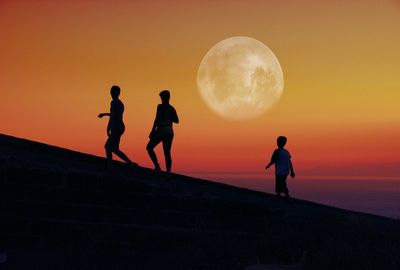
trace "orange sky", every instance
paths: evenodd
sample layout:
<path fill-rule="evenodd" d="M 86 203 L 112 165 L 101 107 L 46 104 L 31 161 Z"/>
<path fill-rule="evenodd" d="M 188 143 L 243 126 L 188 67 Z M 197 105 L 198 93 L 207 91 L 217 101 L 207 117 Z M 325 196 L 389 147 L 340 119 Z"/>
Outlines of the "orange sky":
<path fill-rule="evenodd" d="M 97 113 L 109 110 L 109 89 L 114 83 L 122 87 L 121 98 L 126 108 L 124 117 L 127 128 L 120 147 L 140 165 L 151 166 L 145 148 L 161 89 L 170 88 L 172 95 L 171 103 L 176 107 L 182 122 L 175 127 L 175 139 L 173 147 L 174 171 L 187 173 L 202 172 L 261 172 L 275 145 L 275 137 L 284 133 L 289 139 L 287 147 L 292 153 L 297 171 L 313 172 L 314 167 L 392 163 L 394 170 L 400 163 L 400 2 L 393 0 L 331 1 L 116 1 L 0 1 L 0 30 L 2 37 L 0 44 L 1 133 L 27 138 L 103 156 L 103 147 L 106 137 L 106 120 L 96 118 Z M 230 121 L 217 116 L 207 107 L 197 91 L 196 80 L 197 69 L 205 53 L 216 43 L 231 36 L 248 36 L 261 41 L 273 50 L 280 62 L 284 73 L 285 89 L 280 102 L 270 111 L 258 118 L 245 121 Z M 316 174 L 325 173 L 319 169 Z"/>

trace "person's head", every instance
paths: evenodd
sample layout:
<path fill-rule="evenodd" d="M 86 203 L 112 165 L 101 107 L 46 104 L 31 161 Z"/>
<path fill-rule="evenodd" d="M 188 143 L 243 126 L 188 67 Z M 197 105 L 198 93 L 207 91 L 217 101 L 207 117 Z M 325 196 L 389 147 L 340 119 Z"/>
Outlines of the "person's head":
<path fill-rule="evenodd" d="M 120 93 L 120 87 L 116 85 L 113 85 L 111 88 L 110 93 L 113 99 L 117 99 L 119 97 Z"/>
<path fill-rule="evenodd" d="M 277 139 L 277 146 L 280 148 L 282 148 L 286 145 L 287 139 L 285 136 L 279 136 Z"/>
<path fill-rule="evenodd" d="M 170 99 L 170 92 L 168 90 L 164 90 L 160 92 L 159 95 L 161 99 L 163 104 L 168 104 Z"/>

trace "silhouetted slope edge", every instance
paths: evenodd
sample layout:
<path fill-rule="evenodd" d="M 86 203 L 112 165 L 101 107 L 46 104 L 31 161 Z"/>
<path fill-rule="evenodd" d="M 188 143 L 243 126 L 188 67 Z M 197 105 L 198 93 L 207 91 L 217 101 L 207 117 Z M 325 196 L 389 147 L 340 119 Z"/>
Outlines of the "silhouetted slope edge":
<path fill-rule="evenodd" d="M 243 269 L 247 266 L 259 264 L 269 265 L 273 264 L 290 265 L 295 269 L 400 269 L 400 221 L 354 212 L 295 199 L 289 201 L 277 199 L 272 195 L 176 174 L 169 180 L 162 175 L 142 167 L 132 168 L 116 161 L 116 169 L 110 173 L 104 169 L 106 163 L 104 158 L 0 134 L 0 252 L 7 255 L 7 261 L 0 264 L 10 269 L 133 269 L 236 269 Z"/>

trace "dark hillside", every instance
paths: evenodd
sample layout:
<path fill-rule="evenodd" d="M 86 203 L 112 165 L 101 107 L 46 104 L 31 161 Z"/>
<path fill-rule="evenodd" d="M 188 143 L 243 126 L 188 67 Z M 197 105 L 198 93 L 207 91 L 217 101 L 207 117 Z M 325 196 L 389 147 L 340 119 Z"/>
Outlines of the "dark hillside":
<path fill-rule="evenodd" d="M 400 222 L 392 219 L 348 211 L 296 199 L 279 199 L 272 195 L 176 174 L 170 179 L 143 167 L 131 168 L 117 162 L 114 171 L 105 171 L 105 159 L 73 151 L 0 134 L 0 269 L 173 269 L 251 269 L 400 269 Z M 286 265 L 286 268 L 272 268 L 272 265 Z"/>

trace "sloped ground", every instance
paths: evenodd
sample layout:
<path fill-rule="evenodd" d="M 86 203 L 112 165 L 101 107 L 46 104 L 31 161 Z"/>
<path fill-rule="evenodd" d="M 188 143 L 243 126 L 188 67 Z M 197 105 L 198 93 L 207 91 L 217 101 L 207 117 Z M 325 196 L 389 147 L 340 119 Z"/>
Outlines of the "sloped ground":
<path fill-rule="evenodd" d="M 400 269 L 400 222 L 386 218 L 352 212 L 294 199 L 289 200 L 279 199 L 271 195 L 179 175 L 175 175 L 170 179 L 141 167 L 133 168 L 117 163 L 114 171 L 104 171 L 104 159 L 64 149 L 6 136 L 0 134 L 0 252 L 7 255 L 7 261 L 0 264 L 5 269 L 221 269 L 244 269 L 248 266 L 277 264 L 306 269 Z"/>

